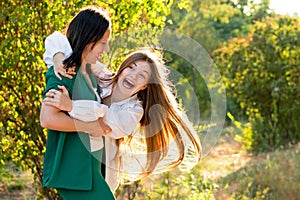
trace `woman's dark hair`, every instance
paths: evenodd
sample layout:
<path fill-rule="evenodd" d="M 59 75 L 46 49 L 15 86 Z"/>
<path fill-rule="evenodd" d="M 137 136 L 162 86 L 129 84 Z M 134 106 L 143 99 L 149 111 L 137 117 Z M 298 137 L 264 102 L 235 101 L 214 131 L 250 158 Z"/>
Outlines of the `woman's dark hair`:
<path fill-rule="evenodd" d="M 82 9 L 80 11 L 71 21 L 67 27 L 66 37 L 68 38 L 70 44 L 73 51 L 70 57 L 64 60 L 63 63 L 67 68 L 74 66 L 80 66 L 82 62 L 82 54 L 87 44 L 99 41 L 110 27 L 111 25 L 111 21 L 108 15 L 108 13 L 101 8 L 96 6 L 90 6 Z"/>

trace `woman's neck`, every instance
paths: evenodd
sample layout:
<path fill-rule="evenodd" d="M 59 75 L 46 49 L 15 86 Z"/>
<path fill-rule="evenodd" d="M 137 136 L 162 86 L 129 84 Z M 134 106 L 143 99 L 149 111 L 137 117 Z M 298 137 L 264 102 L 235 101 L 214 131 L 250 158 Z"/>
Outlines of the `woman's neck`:
<path fill-rule="evenodd" d="M 87 68 L 89 64 L 84 62 L 81 64 L 81 65 L 80 69 L 82 74 L 85 75 L 90 85 L 93 87 L 93 85 L 91 79 L 89 75 L 88 70 Z"/>
<path fill-rule="evenodd" d="M 81 66 L 80 67 L 81 72 L 84 74 L 88 73 L 87 72 L 87 63 L 86 62 L 82 62 Z"/>

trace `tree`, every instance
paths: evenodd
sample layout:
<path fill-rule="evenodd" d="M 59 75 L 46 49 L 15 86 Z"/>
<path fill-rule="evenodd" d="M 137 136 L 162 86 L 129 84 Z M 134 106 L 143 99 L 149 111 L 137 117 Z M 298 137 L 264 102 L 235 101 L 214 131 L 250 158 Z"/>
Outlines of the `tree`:
<path fill-rule="evenodd" d="M 107 8 L 111 14 L 113 25 L 113 34 L 116 39 L 112 41 L 111 52 L 106 59 L 111 63 L 117 63 L 118 59 L 113 59 L 124 54 L 115 52 L 125 52 L 132 47 L 138 46 L 138 42 L 146 41 L 147 35 L 139 35 L 135 38 L 131 38 L 126 35 L 132 30 L 138 28 L 141 32 L 145 32 L 155 26 L 157 30 L 164 26 L 165 15 L 168 14 L 171 3 L 167 1 L 137 1 L 139 0 L 124 1 L 110 0 L 105 2 L 97 1 L 44 1 L 40 0 L 34 1 L 27 0 L 21 1 L 12 1 L 7 0 L 1 2 L 2 11 L 0 15 L 0 22 L 1 26 L 0 31 L 1 42 L 0 63 L 0 82 L 1 86 L 0 93 L 0 110 L 1 118 L 0 122 L 1 152 L 0 157 L 2 166 L 7 162 L 11 161 L 19 167 L 25 170 L 30 170 L 34 175 L 36 182 L 41 186 L 43 160 L 43 154 L 45 151 L 46 131 L 40 127 L 39 116 L 42 95 L 45 85 L 45 79 L 44 74 L 47 69 L 42 59 L 44 48 L 43 42 L 46 36 L 55 30 L 62 31 L 65 25 L 79 10 L 82 7 L 89 4 L 96 4 Z M 59 197 L 51 190 L 40 188 L 41 195 L 45 195 L 49 199 L 54 199 Z M 129 44 L 127 47 L 116 42 L 119 37 L 125 38 L 124 40 Z"/>

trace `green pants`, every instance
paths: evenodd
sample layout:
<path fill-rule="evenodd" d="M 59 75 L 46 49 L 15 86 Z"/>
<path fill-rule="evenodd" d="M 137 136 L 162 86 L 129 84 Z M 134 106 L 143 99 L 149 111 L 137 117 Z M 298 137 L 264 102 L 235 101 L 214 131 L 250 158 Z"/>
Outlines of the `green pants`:
<path fill-rule="evenodd" d="M 95 158 L 100 158 L 102 155 L 103 150 L 99 150 L 101 151 L 94 152 L 92 162 L 93 160 L 93 175 L 92 190 L 73 190 L 60 188 L 56 188 L 58 192 L 64 200 L 114 200 L 115 198 L 108 185 L 101 174 L 101 162 L 97 159 Z M 78 175 L 82 177 L 83 174 Z"/>

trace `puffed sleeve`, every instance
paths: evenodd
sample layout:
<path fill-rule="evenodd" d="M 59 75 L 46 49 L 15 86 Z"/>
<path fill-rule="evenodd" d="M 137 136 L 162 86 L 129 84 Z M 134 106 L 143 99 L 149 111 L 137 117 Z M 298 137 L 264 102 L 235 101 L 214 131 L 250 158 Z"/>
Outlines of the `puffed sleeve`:
<path fill-rule="evenodd" d="M 56 53 L 61 52 L 67 57 L 68 57 L 71 55 L 72 51 L 72 49 L 66 36 L 59 32 L 55 31 L 55 32 L 48 36 L 45 40 L 45 52 L 43 56 L 44 61 L 47 65 L 49 67 L 53 65 L 53 57 Z"/>
<path fill-rule="evenodd" d="M 102 63 L 98 61 L 96 63 L 91 65 L 91 68 L 94 75 L 99 78 L 103 78 L 105 73 L 107 72 L 107 70 L 106 66 Z"/>
<path fill-rule="evenodd" d="M 111 138 L 116 139 L 126 136 L 130 135 L 135 129 L 139 123 L 143 115 L 144 111 L 141 104 L 140 103 L 136 103 L 123 109 L 114 110 L 114 109 L 109 108 L 103 118 L 103 122 L 110 126 L 112 130 L 113 131 L 105 136 L 107 136 Z"/>
<path fill-rule="evenodd" d="M 72 109 L 69 113 L 71 117 L 79 120 L 87 122 L 96 120 L 100 117 L 103 117 L 107 111 L 108 109 L 108 107 L 106 105 L 98 103 L 97 101 L 89 100 L 73 100 L 72 103 Z"/>
<path fill-rule="evenodd" d="M 91 65 L 91 67 L 93 74 L 97 77 L 98 83 L 98 85 L 102 88 L 108 87 L 111 82 L 111 78 L 113 74 L 104 64 L 98 61 L 96 63 Z"/>

